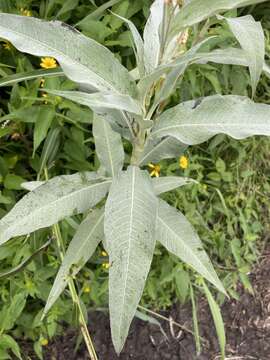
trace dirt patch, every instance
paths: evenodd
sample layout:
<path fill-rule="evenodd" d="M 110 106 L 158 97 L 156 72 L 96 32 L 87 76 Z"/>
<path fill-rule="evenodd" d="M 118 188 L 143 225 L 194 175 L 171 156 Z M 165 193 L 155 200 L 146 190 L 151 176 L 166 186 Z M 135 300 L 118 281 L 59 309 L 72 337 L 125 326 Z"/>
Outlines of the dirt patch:
<path fill-rule="evenodd" d="M 198 305 L 199 312 L 200 334 L 205 340 L 202 354 L 197 357 L 193 336 L 187 332 L 165 321 L 161 322 L 167 336 L 167 340 L 157 326 L 135 319 L 132 324 L 127 342 L 119 358 L 115 353 L 111 342 L 108 315 L 98 312 L 90 313 L 89 321 L 97 352 L 100 360 L 167 360 L 216 360 L 220 359 L 218 343 L 214 327 L 206 302 L 203 298 Z M 254 290 L 255 296 L 244 293 L 243 289 L 239 286 L 240 302 L 232 301 L 228 302 L 223 306 L 222 311 L 226 326 L 227 338 L 227 358 L 233 360 L 270 360 L 270 250 L 261 258 L 259 268 L 250 275 Z M 84 360 L 89 358 L 83 345 L 76 354 L 74 354 L 77 332 L 69 329 L 65 335 L 56 339 L 48 346 L 45 357 L 46 360 Z M 175 305 L 171 311 L 164 314 L 187 328 L 192 329 L 191 307 Z M 30 359 L 36 359 L 32 355 Z"/>

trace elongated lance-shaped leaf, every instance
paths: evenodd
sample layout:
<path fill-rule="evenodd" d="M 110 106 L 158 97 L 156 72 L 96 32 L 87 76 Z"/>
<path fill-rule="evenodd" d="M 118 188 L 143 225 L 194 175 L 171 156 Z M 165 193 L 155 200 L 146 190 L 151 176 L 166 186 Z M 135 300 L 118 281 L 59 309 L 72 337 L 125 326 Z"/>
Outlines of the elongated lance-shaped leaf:
<path fill-rule="evenodd" d="M 208 256 L 204 250 L 200 239 L 190 223 L 182 213 L 169 205 L 164 201 L 160 199 L 159 203 L 156 232 L 156 238 L 167 250 L 180 258 L 185 263 L 189 265 L 214 285 L 222 292 L 226 294 L 226 292 L 214 269 Z"/>
<path fill-rule="evenodd" d="M 127 170 L 121 173 L 119 177 L 114 180 L 105 207 L 105 227 L 106 247 L 109 253 L 110 261 L 111 265 L 109 273 L 109 302 L 111 327 L 113 343 L 117 353 L 121 351 L 127 336 L 130 324 L 134 316 L 139 302 L 142 295 L 145 283 L 150 267 L 153 255 L 155 244 L 155 227 L 157 207 L 157 199 L 154 193 L 150 177 L 147 173 L 134 166 L 130 166 Z"/>
<path fill-rule="evenodd" d="M 150 73 L 158 66 L 160 58 L 160 54 L 162 45 L 162 26 L 163 24 L 165 7 L 166 7 L 164 0 L 155 0 L 151 7 L 150 11 L 150 15 L 146 23 L 143 36 L 144 38 L 144 61 L 146 72 Z"/>
<path fill-rule="evenodd" d="M 229 95 L 227 96 L 215 95 L 208 97 L 202 98 L 195 101 L 188 101 L 174 107 L 164 112 L 159 118 L 152 131 L 152 138 L 167 136 L 172 136 L 186 144 L 192 145 L 201 143 L 220 133 L 226 134 L 237 139 L 242 139 L 254 135 L 270 135 L 270 105 L 255 103 L 248 98 L 239 96 Z"/>
<path fill-rule="evenodd" d="M 178 157 L 183 154 L 187 147 L 187 145 L 180 142 L 176 139 L 172 137 L 166 137 L 158 141 L 149 138 L 144 149 L 144 151 L 140 160 L 140 165 L 144 165 L 153 162 L 159 162 L 160 160 Z"/>
<path fill-rule="evenodd" d="M 260 22 L 256 22 L 252 16 L 248 15 L 249 16 L 245 16 L 237 18 L 226 18 L 227 23 L 228 23 L 231 30 L 240 44 L 246 55 L 250 72 L 253 97 L 258 83 L 263 70 L 265 54 L 265 45 L 264 32 L 262 26 Z"/>
<path fill-rule="evenodd" d="M 110 109 L 115 109 L 119 110 L 126 111 L 140 115 L 141 111 L 139 104 L 133 99 L 127 95 L 122 95 L 110 93 L 105 94 L 103 93 L 94 93 L 90 94 L 85 92 L 75 91 L 62 91 L 46 89 L 42 89 L 47 92 L 55 95 L 60 96 L 86 106 L 90 107 L 91 109 L 100 108 L 100 107 Z"/>
<path fill-rule="evenodd" d="M 48 22 L 30 17 L 0 13 L 0 37 L 8 40 L 18 49 L 23 52 L 29 53 L 38 56 L 45 56 L 54 57 L 60 64 L 67 77 L 76 82 L 85 86 L 89 86 L 102 91 L 112 91 L 120 93 L 133 95 L 135 92 L 135 83 L 131 78 L 128 72 L 119 62 L 108 49 L 91 39 L 83 35 L 75 29 L 68 25 L 58 21 L 52 21 Z"/>
<path fill-rule="evenodd" d="M 175 17 L 173 22 L 172 29 L 172 33 L 174 34 L 178 32 L 182 29 L 191 26 L 204 20 L 213 15 L 232 9 L 253 4 L 259 4 L 268 0 L 217 0 L 219 1 L 211 0 L 191 0 L 183 7 Z"/>
<path fill-rule="evenodd" d="M 94 116 L 93 127 L 93 133 L 95 141 L 96 152 L 98 156 L 100 163 L 106 170 L 109 176 L 114 177 L 122 170 L 124 162 L 124 151 L 120 135 L 112 130 L 110 124 L 102 117 L 98 116 Z"/>
<path fill-rule="evenodd" d="M 104 238 L 104 208 L 102 209 L 95 209 L 88 215 L 80 225 L 70 243 L 51 290 L 44 310 L 44 315 L 48 312 L 60 295 L 67 285 L 70 278 L 76 275 L 91 257 L 95 251 L 98 245 Z"/>
<path fill-rule="evenodd" d="M 195 59 L 194 58 L 194 63 L 200 64 L 204 64 L 210 62 L 212 62 L 222 64 L 233 65 L 248 66 L 248 59 L 245 52 L 242 49 L 231 47 L 223 49 L 217 49 L 210 52 L 201 53 L 197 53 Z M 267 65 L 264 61 L 263 68 L 263 72 L 268 76 L 270 76 L 270 70 L 269 65 Z"/>
<path fill-rule="evenodd" d="M 110 179 L 105 180 L 99 179 L 95 173 L 88 172 L 84 173 L 78 173 L 71 175 L 65 175 L 54 178 L 24 196 L 13 208 L 7 215 L 0 220 L 0 245 L 13 237 L 27 234 L 39 229 L 50 226 L 65 218 L 74 214 L 82 213 L 94 206 L 105 196 L 109 189 L 111 183 Z"/>
<path fill-rule="evenodd" d="M 113 13 L 114 15 L 124 21 L 128 26 L 132 35 L 137 65 L 139 72 L 139 73 L 142 78 L 145 74 L 144 61 L 144 43 L 139 32 L 133 22 L 117 14 Z"/>
<path fill-rule="evenodd" d="M 16 83 L 24 81 L 31 80 L 38 78 L 44 78 L 51 77 L 64 76 L 64 72 L 59 68 L 55 68 L 57 69 L 40 69 L 22 73 L 15 74 L 0 78 L 0 87 L 6 86 L 10 86 Z"/>
<path fill-rule="evenodd" d="M 210 291 L 204 281 L 202 282 L 204 291 L 209 305 L 214 322 L 219 341 L 222 358 L 220 359 L 224 360 L 225 358 L 225 351 L 226 341 L 225 326 L 222 317 L 221 311 L 219 306 L 213 297 Z"/>
<path fill-rule="evenodd" d="M 144 100 L 147 94 L 155 82 L 156 82 L 162 77 L 160 76 L 165 76 L 165 81 L 162 87 L 160 92 L 155 100 L 156 104 L 157 103 L 167 98 L 174 87 L 176 81 L 180 75 L 184 72 L 186 68 L 190 63 L 194 62 L 197 57 L 196 54 L 202 46 L 211 41 L 211 40 L 217 36 L 211 36 L 194 46 L 185 53 L 175 60 L 167 64 L 158 66 L 155 70 L 141 79 L 138 84 L 139 95 L 142 100 Z M 172 74 L 168 73 L 171 72 Z"/>
<path fill-rule="evenodd" d="M 154 190 L 157 195 L 170 191 L 188 184 L 194 183 L 198 182 L 190 178 L 185 177 L 171 176 L 167 176 L 165 177 L 156 178 L 152 179 L 152 183 L 154 188 Z"/>
<path fill-rule="evenodd" d="M 160 90 L 156 95 L 154 102 L 153 107 L 156 108 L 158 104 L 167 99 L 173 92 L 176 86 L 178 80 L 181 75 L 183 75 L 186 69 L 190 62 L 195 58 L 196 54 L 202 46 L 210 42 L 214 37 L 212 36 L 202 41 L 188 50 L 179 60 L 179 64 L 172 68 L 168 74 L 166 75 L 163 83 Z"/>

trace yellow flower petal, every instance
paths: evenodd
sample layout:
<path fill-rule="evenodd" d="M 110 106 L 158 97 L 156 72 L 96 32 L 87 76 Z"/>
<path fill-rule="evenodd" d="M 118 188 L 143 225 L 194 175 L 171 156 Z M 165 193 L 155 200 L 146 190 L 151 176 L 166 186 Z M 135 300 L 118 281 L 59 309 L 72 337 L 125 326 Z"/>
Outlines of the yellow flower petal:
<path fill-rule="evenodd" d="M 86 286 L 83 288 L 83 292 L 86 293 L 90 293 L 91 289 L 90 286 Z"/>
<path fill-rule="evenodd" d="M 152 163 L 148 164 L 149 169 L 151 169 L 150 176 L 153 177 L 159 177 L 160 175 L 161 168 L 160 165 L 156 164 L 150 164 Z"/>
<path fill-rule="evenodd" d="M 188 158 L 185 156 L 181 156 L 179 159 L 179 167 L 183 169 L 187 169 L 189 164 Z"/>
<path fill-rule="evenodd" d="M 58 66 L 56 60 L 54 58 L 48 57 L 44 57 L 46 58 L 41 58 L 41 61 L 40 66 L 45 69 L 57 68 L 56 67 Z"/>
<path fill-rule="evenodd" d="M 48 341 L 46 338 L 42 338 L 40 341 L 40 344 L 43 346 L 47 346 L 49 342 Z"/>

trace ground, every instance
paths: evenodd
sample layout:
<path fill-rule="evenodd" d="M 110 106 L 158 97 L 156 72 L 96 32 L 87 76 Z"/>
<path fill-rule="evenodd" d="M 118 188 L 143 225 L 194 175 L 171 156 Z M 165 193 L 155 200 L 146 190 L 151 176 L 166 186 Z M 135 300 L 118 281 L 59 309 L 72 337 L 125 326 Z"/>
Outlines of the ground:
<path fill-rule="evenodd" d="M 167 360 L 219 360 L 220 356 L 217 338 L 206 301 L 201 299 L 198 306 L 199 310 L 200 334 L 204 341 L 202 354 L 197 357 L 193 336 L 177 327 L 173 327 L 166 321 L 162 323 L 168 339 L 161 333 L 158 326 L 149 324 L 137 319 L 133 323 L 124 349 L 119 358 L 115 353 L 111 342 L 108 316 L 100 312 L 94 312 L 89 315 L 89 319 L 96 349 L 100 360 Z M 254 296 L 245 293 L 240 285 L 238 290 L 241 295 L 240 301 L 227 301 L 222 308 L 223 317 L 226 325 L 227 341 L 227 360 L 270 360 L 270 248 L 261 258 L 257 267 L 250 276 L 254 290 Z M 76 331 L 69 329 L 65 335 L 52 341 L 47 348 L 45 360 L 80 360 L 89 359 L 84 346 L 74 355 L 73 351 L 76 343 Z M 188 329 L 192 329 L 191 306 L 175 305 L 172 309 L 164 314 Z M 31 354 L 31 360 L 37 359 Z"/>

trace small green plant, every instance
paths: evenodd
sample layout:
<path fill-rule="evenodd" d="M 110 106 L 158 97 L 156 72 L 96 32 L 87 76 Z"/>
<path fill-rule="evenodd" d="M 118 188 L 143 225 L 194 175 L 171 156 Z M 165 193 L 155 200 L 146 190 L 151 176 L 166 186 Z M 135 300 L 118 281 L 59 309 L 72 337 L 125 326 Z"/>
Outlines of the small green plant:
<path fill-rule="evenodd" d="M 79 91 L 63 91 L 43 89 L 50 94 L 63 97 L 89 107 L 94 111 L 93 132 L 100 167 L 97 172 L 86 172 L 60 176 L 49 180 L 46 167 L 41 170 L 40 181 L 23 184 L 29 193 L 19 201 L 9 213 L 0 220 L 0 245 L 14 237 L 24 235 L 53 225 L 54 233 L 61 251 L 62 263 L 47 302 L 44 313 L 48 312 L 68 284 L 74 302 L 79 305 L 82 328 L 86 331 L 84 315 L 72 280 L 93 254 L 101 241 L 109 256 L 109 301 L 112 338 L 117 353 L 121 352 L 143 291 L 157 241 L 224 293 L 226 292 L 213 267 L 196 232 L 183 214 L 167 204 L 159 195 L 192 182 L 189 178 L 168 176 L 152 179 L 143 168 L 148 163 L 176 157 L 189 145 L 199 144 L 220 133 L 239 139 L 254 135 L 270 135 L 270 106 L 263 104 L 257 104 L 247 97 L 228 95 L 216 95 L 188 101 L 167 109 L 168 100 L 190 65 L 212 62 L 246 66 L 250 69 L 251 87 L 253 97 L 262 71 L 270 75 L 270 69 L 264 62 L 265 52 L 264 35 L 261 25 L 250 16 L 235 18 L 218 16 L 218 21 L 224 21 L 240 46 L 224 48 L 224 42 L 220 43 L 218 36 L 209 36 L 209 29 L 216 20 L 215 14 L 246 5 L 260 3 L 264 0 L 195 0 L 187 1 L 181 8 L 180 1 L 156 0 L 153 4 L 142 38 L 131 21 L 124 19 L 133 36 L 137 67 L 129 73 L 108 49 L 62 22 L 56 21 L 48 22 L 28 17 L 0 13 L 0 36 L 9 41 L 21 51 L 35 55 L 56 59 L 67 77 L 79 85 Z M 85 212 L 85 217 L 64 255 L 61 235 L 57 223 L 65 218 Z M 216 323 L 220 325 L 220 315 L 208 289 L 203 283 Z M 31 78 L 51 76 L 56 70 L 41 70 L 31 73 Z M 124 152 L 123 141 L 133 144 L 131 157 Z M 86 334 L 89 352 L 96 359 L 90 340 Z M 224 349 L 225 338 L 222 333 L 221 345 Z M 192 28 L 192 42 L 188 39 Z"/>

